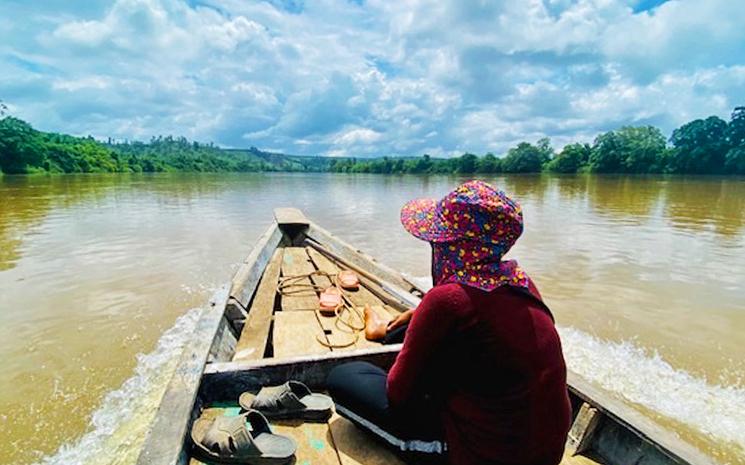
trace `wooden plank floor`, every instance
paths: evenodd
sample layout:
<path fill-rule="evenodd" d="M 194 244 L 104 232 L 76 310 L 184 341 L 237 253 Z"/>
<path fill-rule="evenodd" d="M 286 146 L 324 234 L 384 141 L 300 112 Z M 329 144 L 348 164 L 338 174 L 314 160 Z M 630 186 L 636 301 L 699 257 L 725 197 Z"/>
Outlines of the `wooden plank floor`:
<path fill-rule="evenodd" d="M 271 343 L 275 359 L 302 355 L 323 353 L 330 350 L 349 350 L 380 345 L 366 340 L 363 333 L 357 342 L 349 347 L 331 349 L 319 343 L 317 338 L 336 344 L 351 340 L 349 334 L 339 330 L 333 317 L 323 317 L 317 310 L 317 295 L 313 290 L 289 296 L 277 296 L 277 279 L 310 273 L 317 269 L 333 275 L 341 269 L 336 264 L 312 248 L 288 247 L 278 249 L 273 256 L 260 282 L 250 308 L 249 317 L 239 340 L 234 360 L 251 360 L 263 357 L 266 343 Z M 292 421 L 271 422 L 274 433 L 292 437 L 298 445 L 295 465 L 405 465 L 399 456 L 335 413 L 327 423 L 311 423 Z M 358 290 L 344 293 L 360 313 L 366 304 L 382 315 L 391 318 L 399 313 L 363 286 Z M 224 403 L 205 409 L 202 414 L 207 416 L 224 415 L 237 415 L 240 409 L 236 403 Z M 571 457 L 565 456 L 561 465 L 599 465 L 594 460 L 581 456 Z M 327 276 L 314 276 L 300 281 L 304 284 L 326 287 L 332 284 Z M 203 465 L 197 460 L 192 458 L 189 465 Z"/>
<path fill-rule="evenodd" d="M 277 291 L 277 286 L 283 259 L 284 248 L 278 247 L 274 252 L 263 274 L 251 303 L 247 318 L 236 346 L 233 360 L 254 360 L 263 358 L 270 331 Z"/>
<path fill-rule="evenodd" d="M 403 463 L 377 443 L 361 439 L 360 432 L 349 422 L 335 415 L 328 423 L 281 423 L 275 428 L 276 432 L 293 437 L 299 443 L 296 464 L 329 464 L 354 465 L 363 463 L 382 464 L 394 464 Z M 352 340 L 353 335 L 339 328 L 334 317 L 322 316 L 317 310 L 317 295 L 306 294 L 302 297 L 294 296 L 281 296 L 281 311 L 275 312 L 273 338 L 274 356 L 280 358 L 317 353 L 333 350 L 349 350 L 380 345 L 364 339 L 364 334 L 360 334 L 356 343 L 348 347 L 330 349 L 317 342 L 319 337 L 333 344 L 344 344 Z M 296 247 L 287 247 L 282 262 L 282 278 L 321 270 L 333 276 L 339 271 L 337 265 L 311 249 Z M 383 302 L 362 286 L 356 291 L 344 291 L 362 315 L 364 303 L 379 307 L 379 311 L 385 312 Z M 304 284 L 312 283 L 322 288 L 332 286 L 331 280 L 327 276 L 315 275 Z M 364 322 L 360 319 L 351 323 L 361 326 Z M 363 455 L 371 460 L 358 461 Z"/>
<path fill-rule="evenodd" d="M 317 294 L 310 289 L 305 292 L 281 296 L 281 311 L 275 313 L 273 343 L 275 357 L 287 357 L 295 355 L 313 354 L 329 350 L 317 342 L 319 338 L 333 345 L 345 347 L 334 347 L 330 350 L 351 350 L 379 346 L 379 343 L 367 341 L 362 333 L 355 335 L 350 326 L 360 328 L 364 327 L 363 313 L 365 305 L 369 305 L 390 319 L 399 313 L 386 305 L 363 285 L 356 290 L 344 291 L 344 295 L 354 307 L 355 312 L 345 311 L 341 317 L 349 325 L 339 322 L 335 316 L 323 316 L 316 310 L 318 305 Z M 282 263 L 282 279 L 306 274 L 319 270 L 334 276 L 340 269 L 338 265 L 311 248 L 297 247 L 287 247 L 284 252 Z M 333 285 L 328 276 L 315 275 L 298 281 L 305 286 L 315 285 L 323 288 Z M 317 322 L 317 328 L 313 330 L 313 317 Z M 289 317 L 288 313 L 299 313 Z"/>

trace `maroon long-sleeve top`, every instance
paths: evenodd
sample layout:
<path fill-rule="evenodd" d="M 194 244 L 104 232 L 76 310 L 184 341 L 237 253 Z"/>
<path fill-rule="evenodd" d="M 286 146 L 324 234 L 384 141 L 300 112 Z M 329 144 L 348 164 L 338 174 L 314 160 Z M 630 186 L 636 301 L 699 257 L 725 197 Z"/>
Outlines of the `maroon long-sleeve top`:
<path fill-rule="evenodd" d="M 424 393 L 438 392 L 443 398 L 442 419 L 449 460 L 453 465 L 490 464 L 557 465 L 561 460 L 571 417 L 566 381 L 566 369 L 559 338 L 552 319 L 541 303 L 538 291 L 531 282 L 530 296 L 505 286 L 488 292 L 459 284 L 447 284 L 434 287 L 426 294 L 415 312 L 405 336 L 403 347 L 387 377 L 387 393 L 391 407 L 404 406 L 411 399 Z"/>

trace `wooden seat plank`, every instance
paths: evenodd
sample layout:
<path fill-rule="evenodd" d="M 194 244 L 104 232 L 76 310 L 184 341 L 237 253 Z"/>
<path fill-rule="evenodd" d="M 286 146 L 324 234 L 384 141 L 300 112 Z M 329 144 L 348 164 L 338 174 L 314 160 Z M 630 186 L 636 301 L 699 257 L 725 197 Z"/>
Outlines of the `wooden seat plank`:
<path fill-rule="evenodd" d="M 365 305 L 369 305 L 373 310 L 378 312 L 382 315 L 392 318 L 399 313 L 395 310 L 383 304 L 383 302 L 362 286 L 356 291 L 345 290 L 344 293 L 355 306 L 361 316 Z M 348 342 L 353 336 L 339 329 L 335 322 L 334 317 L 330 317 L 318 316 L 325 329 L 330 331 L 329 340 L 339 344 Z M 332 274 L 338 273 L 340 269 L 335 263 L 313 248 L 308 247 L 307 252 L 312 261 L 319 270 Z M 376 342 L 366 340 L 363 333 L 360 333 L 355 344 L 344 348 L 332 349 L 335 350 L 350 350 L 375 347 L 381 345 Z M 350 317 L 354 325 L 362 324 L 362 321 L 357 321 L 355 317 Z"/>
<path fill-rule="evenodd" d="M 321 326 L 326 333 L 326 337 L 330 344 L 338 346 L 330 349 L 334 351 L 341 350 L 351 350 L 361 347 L 358 345 L 359 339 L 364 337 L 361 333 L 355 341 L 355 335 L 350 332 L 339 329 L 339 328 L 336 322 L 336 316 L 326 316 L 319 313 L 318 312 L 317 317 Z M 347 347 L 341 347 L 346 345 L 354 341 L 353 344 Z"/>
<path fill-rule="evenodd" d="M 366 304 L 373 306 L 381 306 L 385 307 L 387 311 L 393 315 L 397 315 L 400 312 L 385 304 L 375 295 L 364 286 L 362 284 L 358 290 L 350 291 L 345 291 L 349 298 L 355 305 L 362 306 Z M 338 265 L 312 247 L 307 247 L 307 253 L 312 261 L 318 269 L 333 274 L 339 273 L 340 268 Z"/>
<path fill-rule="evenodd" d="M 283 248 L 277 248 L 274 253 L 262 276 L 250 307 L 249 312 L 232 360 L 255 360 L 263 357 L 269 333 L 276 296 L 277 283 L 280 273 L 283 255 Z"/>
<path fill-rule="evenodd" d="M 330 349 L 319 343 L 316 337 L 321 336 L 325 337 L 321 326 L 314 311 L 282 311 L 275 313 L 274 320 L 273 343 L 275 358 L 285 358 L 294 356 L 325 353 Z"/>
<path fill-rule="evenodd" d="M 325 329 L 331 332 L 329 339 L 332 343 L 341 344 L 348 343 L 354 336 L 345 331 L 340 330 L 335 323 L 335 317 L 330 317 L 318 316 Z M 373 305 L 380 307 L 383 303 L 373 295 L 368 293 L 369 297 L 365 296 L 364 292 L 368 292 L 361 286 L 359 291 L 355 291 L 343 290 L 344 293 L 355 306 L 361 316 L 366 302 L 374 302 Z M 330 274 L 335 274 L 339 272 L 339 267 L 333 262 L 312 248 L 308 247 L 307 252 L 312 261 L 318 269 Z M 355 343 L 347 347 L 335 348 L 331 350 L 350 350 L 374 347 L 379 345 L 379 343 L 368 341 L 364 338 L 364 334 L 360 333 Z M 355 316 L 344 315 L 354 326 L 362 325 L 362 321 L 358 321 Z"/>
<path fill-rule="evenodd" d="M 386 448 L 380 443 L 346 419 L 334 414 L 329 422 L 330 432 L 339 455 L 339 458 L 342 465 L 404 465 L 404 462 L 390 450 Z"/>
<path fill-rule="evenodd" d="M 282 277 L 284 278 L 312 273 L 315 269 L 303 247 L 286 247 L 284 252 L 281 269 Z M 283 311 L 310 310 L 314 310 L 318 308 L 318 299 L 316 293 L 310 287 L 306 290 L 301 289 L 298 293 L 294 294 L 281 295 L 281 306 Z M 313 284 L 310 278 L 304 278 L 296 281 L 300 286 L 310 286 Z"/>
<path fill-rule="evenodd" d="M 317 423 L 298 421 L 279 421 L 272 423 L 272 428 L 275 433 L 284 435 L 293 438 L 297 444 L 296 458 L 295 463 L 301 465 L 305 464 L 312 465 L 340 465 L 339 457 L 330 432 L 329 424 L 325 422 L 321 423 Z"/>

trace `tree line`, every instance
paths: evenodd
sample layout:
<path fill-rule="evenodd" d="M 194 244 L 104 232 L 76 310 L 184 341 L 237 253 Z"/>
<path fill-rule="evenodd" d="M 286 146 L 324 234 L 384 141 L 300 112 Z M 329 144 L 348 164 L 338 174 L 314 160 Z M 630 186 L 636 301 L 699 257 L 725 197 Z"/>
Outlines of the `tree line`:
<path fill-rule="evenodd" d="M 255 172 L 278 171 L 308 171 L 319 170 L 312 165 L 307 166 L 281 154 L 263 152 L 253 147 L 246 150 L 225 150 L 210 144 L 202 144 L 171 136 L 163 137 L 154 137 L 148 142 L 132 142 L 98 141 L 91 137 L 76 137 L 56 133 L 36 131 L 30 124 L 17 118 L 8 116 L 0 120 L 0 172 L 7 174 L 123 172 Z"/>
<path fill-rule="evenodd" d="M 426 155 L 419 157 L 385 157 L 372 159 L 304 157 L 265 152 L 253 147 L 246 150 L 225 150 L 214 145 L 188 141 L 182 137 L 154 137 L 148 142 L 131 142 L 99 141 L 91 137 L 77 137 L 56 133 L 38 131 L 25 121 L 4 114 L 8 109 L 0 103 L 0 172 L 8 174 L 98 172 L 153 172 L 176 171 L 200 172 L 325 171 L 351 173 L 401 174 L 406 173 L 456 174 L 535 173 L 545 171 L 561 173 L 669 173 L 692 174 L 745 174 L 745 107 L 735 107 L 729 122 L 715 116 L 689 122 L 674 130 L 668 141 L 659 129 L 652 126 L 627 126 L 598 135 L 592 143 L 572 143 L 556 152 L 546 137 L 534 143 L 521 142 L 499 157 L 491 153 L 480 156 L 470 153 L 451 158 L 437 158 Z"/>
<path fill-rule="evenodd" d="M 489 152 L 481 157 L 468 152 L 456 158 L 434 158 L 427 155 L 417 158 L 384 157 L 380 159 L 338 159 L 331 162 L 330 171 L 391 174 L 398 173 L 450 173 L 457 174 L 536 173 L 544 171 L 560 173 L 572 173 L 593 172 L 599 173 L 730 174 L 745 174 L 745 107 L 738 107 L 733 110 L 729 123 L 716 116 L 691 121 L 674 130 L 668 142 L 660 130 L 652 126 L 627 126 L 598 135 L 592 144 L 574 143 L 566 145 L 557 153 L 551 146 L 549 139 L 541 139 L 536 143 L 521 142 L 511 149 L 501 158 Z"/>

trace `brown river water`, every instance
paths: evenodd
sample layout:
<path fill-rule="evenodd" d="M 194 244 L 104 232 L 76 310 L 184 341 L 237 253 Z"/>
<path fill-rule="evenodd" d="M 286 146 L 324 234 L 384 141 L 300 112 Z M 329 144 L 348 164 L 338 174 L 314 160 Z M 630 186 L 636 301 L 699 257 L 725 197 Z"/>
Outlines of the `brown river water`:
<path fill-rule="evenodd" d="M 91 464 L 132 463 L 178 355 L 210 293 L 229 278 L 271 220 L 273 207 L 296 206 L 323 226 L 386 263 L 419 278 L 428 275 L 428 246 L 408 236 L 398 224 L 398 210 L 405 201 L 418 196 L 440 196 L 464 179 L 447 177 L 304 174 L 172 174 L 164 175 L 96 175 L 0 178 L 0 463 Z M 557 317 L 569 367 L 662 424 L 725 464 L 745 462 L 745 178 L 511 176 L 486 178 L 517 198 L 525 209 L 526 233 L 511 253 L 533 277 Z"/>

